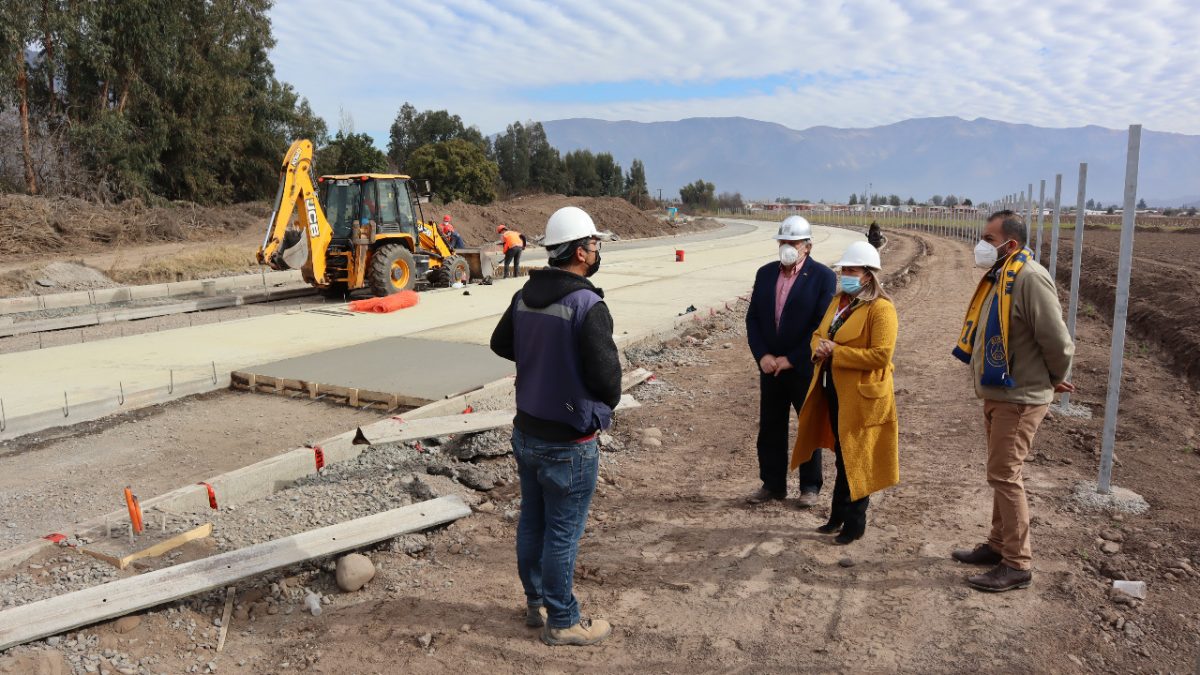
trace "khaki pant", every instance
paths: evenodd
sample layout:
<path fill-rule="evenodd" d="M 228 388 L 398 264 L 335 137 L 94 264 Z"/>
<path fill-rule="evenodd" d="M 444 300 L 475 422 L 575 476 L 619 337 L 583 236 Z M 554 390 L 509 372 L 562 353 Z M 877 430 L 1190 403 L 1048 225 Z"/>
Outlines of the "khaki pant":
<path fill-rule="evenodd" d="M 992 526 L 987 543 L 1002 555 L 1004 563 L 1015 569 L 1028 570 L 1031 566 L 1031 549 L 1029 537 L 1029 512 L 1023 481 L 1022 469 L 1038 428 L 1048 410 L 1049 405 L 1026 405 L 988 400 L 984 402 L 985 427 L 988 447 L 987 479 L 994 492 Z"/>

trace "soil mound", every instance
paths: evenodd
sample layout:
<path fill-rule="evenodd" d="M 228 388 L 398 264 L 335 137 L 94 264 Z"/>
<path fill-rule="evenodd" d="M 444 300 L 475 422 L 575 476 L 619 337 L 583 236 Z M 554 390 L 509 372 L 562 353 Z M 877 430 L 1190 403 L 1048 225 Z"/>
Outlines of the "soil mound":
<path fill-rule="evenodd" d="M 240 232 L 249 227 L 264 228 L 271 211 L 265 203 L 254 203 L 214 207 L 205 207 L 187 203 L 176 203 L 168 206 L 150 207 L 135 199 L 116 205 L 105 205 L 74 198 L 61 197 L 49 198 L 7 194 L 0 196 L 0 255 L 17 255 L 50 253 L 67 255 L 95 251 L 119 244 L 137 244 L 173 241 L 204 240 L 220 233 Z"/>
<path fill-rule="evenodd" d="M 456 202 L 443 205 L 422 205 L 425 217 L 440 222 L 445 214 L 450 214 L 455 227 L 470 247 L 498 240 L 496 225 L 503 224 L 524 234 L 531 240 L 543 234 L 546 221 L 552 213 L 565 206 L 579 206 L 591 216 L 599 230 L 613 232 L 624 239 L 662 236 L 706 228 L 705 223 L 670 224 L 650 212 L 642 211 L 624 199 L 612 197 L 591 198 L 556 195 L 530 195 L 482 206 Z"/>
<path fill-rule="evenodd" d="M 54 292 L 62 292 L 88 290 L 113 287 L 117 285 L 100 271 L 86 266 L 67 262 L 53 262 L 46 265 L 36 277 L 33 284 L 36 290 L 45 289 Z"/>

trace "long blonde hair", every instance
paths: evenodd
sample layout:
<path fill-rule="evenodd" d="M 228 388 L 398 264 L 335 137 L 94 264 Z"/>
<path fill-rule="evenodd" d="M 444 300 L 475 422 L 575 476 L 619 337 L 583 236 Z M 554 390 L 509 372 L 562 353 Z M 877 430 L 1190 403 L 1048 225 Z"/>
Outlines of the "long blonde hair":
<path fill-rule="evenodd" d="M 877 275 L 877 271 L 867 267 L 862 268 L 868 273 L 870 278 L 869 283 L 864 283 L 861 290 L 854 298 L 864 303 L 868 303 L 880 298 L 886 299 L 891 301 L 891 297 L 884 288 L 882 282 Z"/>

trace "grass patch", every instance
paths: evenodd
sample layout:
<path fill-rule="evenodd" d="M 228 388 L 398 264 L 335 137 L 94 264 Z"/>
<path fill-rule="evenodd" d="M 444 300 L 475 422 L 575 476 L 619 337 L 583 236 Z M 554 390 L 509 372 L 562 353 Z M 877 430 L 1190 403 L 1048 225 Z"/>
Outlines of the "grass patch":
<path fill-rule="evenodd" d="M 126 285 L 133 285 L 176 282 L 254 272 L 259 268 L 253 252 L 239 246 L 217 246 L 197 251 L 149 260 L 135 268 L 113 268 L 105 272 L 115 282 Z"/>

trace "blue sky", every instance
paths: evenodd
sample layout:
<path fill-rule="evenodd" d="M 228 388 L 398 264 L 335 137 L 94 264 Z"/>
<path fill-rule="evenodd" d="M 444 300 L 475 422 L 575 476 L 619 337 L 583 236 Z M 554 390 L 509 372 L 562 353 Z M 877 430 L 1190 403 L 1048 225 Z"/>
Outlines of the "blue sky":
<path fill-rule="evenodd" d="M 343 117 L 385 146 L 387 127 L 406 100 L 421 108 L 448 109 L 489 134 L 515 120 L 584 117 L 657 121 L 702 116 L 745 116 L 801 129 L 811 126 L 868 127 L 914 117 L 957 115 L 1057 127 L 1094 124 L 1118 129 L 1136 121 L 1154 130 L 1200 134 L 1200 13 L 1195 2 L 1148 0 L 1136 2 L 885 0 L 790 2 L 693 0 L 574 2 L 448 0 L 429 3 L 369 0 L 345 3 L 279 0 L 271 15 L 278 44 L 272 55 L 279 77 L 293 84 L 335 130 Z"/>

